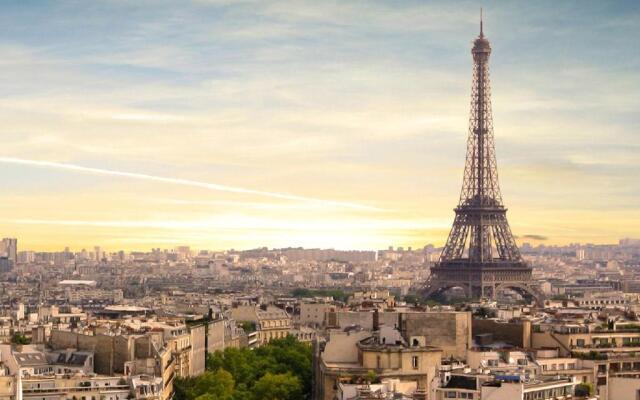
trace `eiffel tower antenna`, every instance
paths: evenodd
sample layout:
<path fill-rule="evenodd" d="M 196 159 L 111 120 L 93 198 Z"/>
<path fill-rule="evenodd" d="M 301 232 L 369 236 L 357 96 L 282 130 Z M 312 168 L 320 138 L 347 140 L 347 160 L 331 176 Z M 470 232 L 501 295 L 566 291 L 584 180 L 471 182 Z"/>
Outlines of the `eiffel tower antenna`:
<path fill-rule="evenodd" d="M 513 289 L 531 296 L 539 302 L 542 297 L 531 282 L 532 269 L 523 260 L 509 226 L 498 180 L 498 172 L 495 152 L 489 70 L 489 60 L 492 49 L 489 41 L 484 35 L 481 9 L 479 36 L 474 40 L 472 50 L 473 70 L 467 151 L 461 191 L 452 228 L 437 264 L 431 268 L 431 275 L 427 287 L 427 295 L 454 287 L 462 288 L 469 298 L 485 297 L 490 294 L 493 298 L 502 289 Z"/>

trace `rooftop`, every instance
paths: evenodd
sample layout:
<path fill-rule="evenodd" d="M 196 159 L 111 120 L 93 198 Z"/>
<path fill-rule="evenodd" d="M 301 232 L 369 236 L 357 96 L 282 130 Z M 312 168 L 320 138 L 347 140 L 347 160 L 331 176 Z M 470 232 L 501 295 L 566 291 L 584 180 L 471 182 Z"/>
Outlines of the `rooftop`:
<path fill-rule="evenodd" d="M 14 356 L 17 362 L 21 367 L 28 366 L 34 366 L 47 364 L 46 358 L 44 354 L 40 352 L 31 352 L 29 353 L 14 353 Z"/>

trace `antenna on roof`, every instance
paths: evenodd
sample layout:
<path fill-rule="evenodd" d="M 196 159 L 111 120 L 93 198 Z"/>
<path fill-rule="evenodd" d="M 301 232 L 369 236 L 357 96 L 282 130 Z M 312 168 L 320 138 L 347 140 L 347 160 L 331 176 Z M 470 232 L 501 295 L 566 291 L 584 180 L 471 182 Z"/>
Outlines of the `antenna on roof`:
<path fill-rule="evenodd" d="M 483 37 L 483 11 L 481 7 L 480 12 L 480 37 Z"/>

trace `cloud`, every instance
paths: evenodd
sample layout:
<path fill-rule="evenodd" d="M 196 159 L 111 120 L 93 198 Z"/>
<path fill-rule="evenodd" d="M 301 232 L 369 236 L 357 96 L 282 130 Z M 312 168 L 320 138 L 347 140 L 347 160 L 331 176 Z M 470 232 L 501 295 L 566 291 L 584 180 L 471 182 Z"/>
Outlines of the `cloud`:
<path fill-rule="evenodd" d="M 285 200 L 299 201 L 320 204 L 331 207 L 346 208 L 359 210 L 376 211 L 380 210 L 379 208 L 353 203 L 312 198 L 290 194 L 264 191 L 231 186 L 223 185 L 214 183 L 144 174 L 81 166 L 73 164 L 5 157 L 0 157 L 0 162 L 5 163 L 25 165 L 66 170 L 99 175 L 115 176 L 143 180 L 187 186 L 225 192 L 263 196 Z"/>
<path fill-rule="evenodd" d="M 526 234 L 521 237 L 524 239 L 528 239 L 540 241 L 545 241 L 549 239 L 547 238 L 549 237 L 540 235 L 534 234 Z"/>

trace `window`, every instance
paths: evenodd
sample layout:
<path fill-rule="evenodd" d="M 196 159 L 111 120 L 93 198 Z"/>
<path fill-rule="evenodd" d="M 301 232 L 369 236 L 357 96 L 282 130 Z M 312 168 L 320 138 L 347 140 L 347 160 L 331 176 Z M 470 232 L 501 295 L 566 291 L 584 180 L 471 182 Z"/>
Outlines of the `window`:
<path fill-rule="evenodd" d="M 419 367 L 419 361 L 418 356 L 412 356 L 412 365 L 413 369 L 418 369 Z"/>
<path fill-rule="evenodd" d="M 449 392 L 445 392 L 445 398 L 456 398 L 456 392 L 448 391 Z"/>

